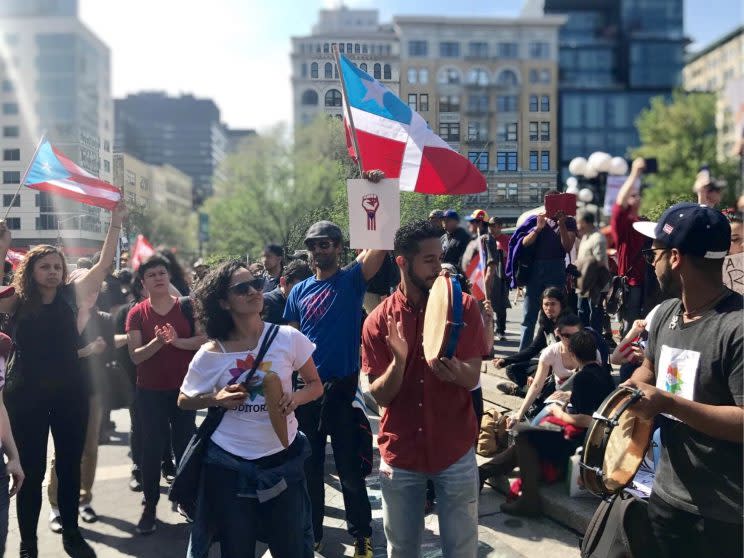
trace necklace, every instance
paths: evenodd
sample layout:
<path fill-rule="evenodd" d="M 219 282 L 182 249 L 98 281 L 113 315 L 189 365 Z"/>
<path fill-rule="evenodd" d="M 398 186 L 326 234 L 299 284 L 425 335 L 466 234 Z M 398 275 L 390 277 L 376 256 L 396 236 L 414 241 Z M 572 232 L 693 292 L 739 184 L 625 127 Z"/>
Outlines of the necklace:
<path fill-rule="evenodd" d="M 713 307 L 722 299 L 728 294 L 728 289 L 725 287 L 723 287 L 722 291 L 718 294 L 710 301 L 703 305 L 699 308 L 694 310 L 687 311 L 683 309 L 683 317 L 688 318 L 698 317 L 708 310 Z"/>

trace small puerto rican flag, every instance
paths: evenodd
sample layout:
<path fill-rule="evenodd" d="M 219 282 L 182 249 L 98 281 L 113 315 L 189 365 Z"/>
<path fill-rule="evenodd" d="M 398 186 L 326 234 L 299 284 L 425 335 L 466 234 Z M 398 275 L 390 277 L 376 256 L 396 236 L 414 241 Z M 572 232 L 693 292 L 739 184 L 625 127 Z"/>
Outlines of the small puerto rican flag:
<path fill-rule="evenodd" d="M 77 165 L 60 151 L 52 146 L 48 140 L 42 139 L 38 149 L 30 164 L 23 183 L 30 188 L 59 195 L 85 204 L 113 210 L 122 198 L 120 189 L 106 182 L 99 179 Z"/>

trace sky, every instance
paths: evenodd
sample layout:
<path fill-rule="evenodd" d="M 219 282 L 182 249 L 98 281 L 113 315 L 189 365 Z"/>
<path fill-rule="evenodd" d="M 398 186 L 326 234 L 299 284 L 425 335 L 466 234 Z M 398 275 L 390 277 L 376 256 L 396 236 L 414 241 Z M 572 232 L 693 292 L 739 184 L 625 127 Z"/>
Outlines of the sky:
<path fill-rule="evenodd" d="M 173 95 L 188 93 L 214 99 L 221 111 L 222 119 L 230 128 L 253 128 L 260 131 L 293 119 L 290 74 L 290 37 L 308 35 L 316 22 L 318 9 L 338 6 L 338 0 L 142 0 L 79 0 L 81 20 L 111 48 L 113 91 L 115 99 L 141 91 L 165 91 Z M 377 8 L 382 22 L 389 22 L 394 15 L 518 16 L 524 0 L 426 0 L 347 0 L 344 4 L 352 8 Z M 685 31 L 694 42 L 691 49 L 707 44 L 744 22 L 744 0 L 685 0 Z"/>

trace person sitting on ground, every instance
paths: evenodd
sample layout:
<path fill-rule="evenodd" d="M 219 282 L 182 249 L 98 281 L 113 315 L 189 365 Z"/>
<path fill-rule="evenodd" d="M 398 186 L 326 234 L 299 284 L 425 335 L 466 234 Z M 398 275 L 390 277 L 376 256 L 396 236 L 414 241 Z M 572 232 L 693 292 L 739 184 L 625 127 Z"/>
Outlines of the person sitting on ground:
<path fill-rule="evenodd" d="M 563 426 L 562 430 L 527 430 L 520 433 L 517 427 L 516 443 L 498 456 L 490 470 L 490 476 L 509 473 L 519 465 L 521 481 L 521 496 L 514 501 L 501 504 L 501 511 L 510 515 L 537 516 L 542 512 L 539 484 L 542 461 L 549 461 L 563 471 L 569 457 L 583 441 L 583 435 L 592 422 L 592 415 L 614 388 L 614 384 L 608 370 L 596 361 L 597 349 L 595 337 L 590 331 L 576 331 L 565 338 L 568 354 L 579 370 L 575 375 L 567 405 L 549 405 L 546 421 Z M 565 327 L 562 333 L 568 333 L 569 327 Z M 512 421 L 507 428 L 515 428 Z M 573 427 L 569 436 L 568 426 Z"/>
<path fill-rule="evenodd" d="M 564 290 L 558 287 L 549 287 L 543 291 L 541 298 L 541 311 L 538 319 L 539 329 L 529 346 L 515 354 L 507 357 L 496 357 L 493 361 L 493 365 L 497 368 L 506 368 L 507 377 L 511 381 L 498 383 L 497 388 L 504 393 L 510 395 L 524 396 L 528 378 L 534 374 L 537 368 L 537 363 L 533 361 L 543 349 L 556 340 L 554 333 L 558 317 L 567 310 L 566 306 Z"/>

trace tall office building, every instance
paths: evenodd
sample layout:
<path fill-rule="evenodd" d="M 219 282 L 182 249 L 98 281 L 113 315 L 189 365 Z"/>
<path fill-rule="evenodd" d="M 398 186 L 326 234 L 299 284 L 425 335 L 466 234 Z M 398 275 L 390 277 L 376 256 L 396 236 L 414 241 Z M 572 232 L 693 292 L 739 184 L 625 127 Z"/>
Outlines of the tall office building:
<path fill-rule="evenodd" d="M 313 27 L 310 36 L 293 37 L 291 55 L 294 116 L 295 125 L 307 124 L 320 114 L 330 114 L 340 118 L 342 113 L 342 96 L 337 67 L 334 60 L 333 47 L 337 46 L 338 50 L 365 71 L 379 80 L 392 91 L 399 94 L 399 69 L 400 59 L 396 35 L 391 24 L 380 24 L 378 10 L 359 10 L 343 7 L 335 10 L 320 10 L 318 23 Z"/>
<path fill-rule="evenodd" d="M 626 155 L 629 148 L 640 145 L 634 122 L 641 111 L 648 106 L 652 97 L 669 95 L 676 86 L 680 85 L 686 40 L 683 33 L 683 0 L 544 0 L 544 13 L 566 15 L 567 21 L 560 31 L 559 78 L 560 109 L 559 114 L 559 157 L 563 178 L 567 177 L 567 165 L 576 156 L 586 156 L 595 151 L 603 151 L 616 155 Z"/>
<path fill-rule="evenodd" d="M 735 156 L 735 148 L 744 134 L 744 130 L 736 125 L 737 116 L 740 124 L 744 118 L 741 114 L 741 105 L 744 105 L 744 24 L 740 26 L 690 56 L 684 69 L 684 85 L 686 90 L 695 91 L 709 91 L 717 94 L 716 126 L 717 130 L 717 154 L 720 159 Z"/>
<path fill-rule="evenodd" d="M 99 249 L 103 240 L 108 212 L 23 187 L 18 198 L 13 197 L 42 134 L 74 161 L 91 173 L 107 181 L 112 182 L 113 109 L 110 86 L 110 50 L 77 17 L 77 2 L 73 0 L 11 0 L 0 4 L 0 148 L 3 157 L 1 190 L 4 210 L 12 203 L 7 222 L 13 233 L 15 246 L 26 247 L 63 241 L 68 255 L 89 254 Z"/>
<path fill-rule="evenodd" d="M 115 151 L 129 154 L 146 163 L 154 165 L 170 164 L 190 176 L 193 181 L 193 208 L 199 207 L 213 192 L 213 181 L 217 175 L 220 162 L 224 159 L 228 141 L 225 129 L 220 122 L 220 113 L 216 104 L 210 99 L 198 99 L 191 95 L 183 95 L 179 97 L 170 97 L 161 92 L 146 92 L 132 95 L 115 101 L 116 134 L 114 143 Z"/>
<path fill-rule="evenodd" d="M 466 198 L 467 209 L 482 208 L 513 223 L 524 210 L 540 205 L 545 191 L 556 187 L 556 119 L 558 28 L 564 21 L 563 17 L 507 18 L 394 17 L 394 25 L 401 44 L 401 98 L 422 116 L 439 136 L 473 162 L 486 176 L 488 187 L 486 193 Z"/>

